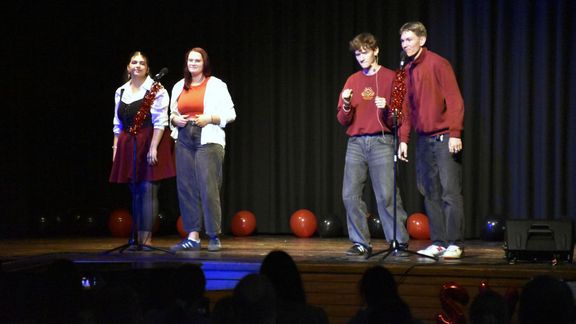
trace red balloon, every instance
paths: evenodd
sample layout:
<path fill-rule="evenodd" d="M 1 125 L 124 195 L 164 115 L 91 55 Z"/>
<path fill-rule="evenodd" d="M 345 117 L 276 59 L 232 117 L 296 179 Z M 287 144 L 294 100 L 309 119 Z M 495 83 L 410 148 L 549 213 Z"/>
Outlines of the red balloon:
<path fill-rule="evenodd" d="M 253 233 L 256 228 L 256 218 L 254 214 L 250 211 L 246 210 L 241 210 L 236 213 L 233 217 L 231 223 L 231 228 L 233 235 L 238 236 L 249 236 Z"/>
<path fill-rule="evenodd" d="M 422 213 L 414 213 L 408 217 L 407 224 L 407 230 L 411 237 L 418 240 L 426 240 L 430 239 L 430 234 L 428 217 Z"/>
<path fill-rule="evenodd" d="M 304 238 L 311 237 L 315 232 L 317 228 L 317 223 L 316 216 L 310 211 L 306 209 L 301 209 L 296 211 L 291 215 L 290 222 L 290 226 L 292 231 L 296 236 Z"/>
<path fill-rule="evenodd" d="M 444 313 L 437 314 L 436 319 L 436 323 L 449 324 L 462 324 L 466 323 L 466 311 L 465 307 L 468 303 L 469 297 L 467 290 L 455 282 L 447 282 L 443 284 L 439 297 Z"/>
<path fill-rule="evenodd" d="M 130 213 L 127 209 L 116 209 L 110 213 L 108 221 L 108 227 L 111 233 L 115 237 L 129 237 L 132 231 L 132 217 Z"/>
<path fill-rule="evenodd" d="M 182 217 L 181 214 L 177 220 L 177 230 L 179 234 L 182 238 L 187 238 L 189 233 L 184 230 Z"/>

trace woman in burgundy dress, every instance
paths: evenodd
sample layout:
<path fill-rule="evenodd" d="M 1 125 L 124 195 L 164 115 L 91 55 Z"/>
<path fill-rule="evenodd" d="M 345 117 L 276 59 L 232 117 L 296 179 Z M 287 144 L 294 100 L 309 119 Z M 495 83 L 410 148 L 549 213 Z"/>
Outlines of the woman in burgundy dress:
<path fill-rule="evenodd" d="M 113 183 L 125 183 L 129 185 L 132 195 L 132 213 L 137 232 L 139 246 L 151 244 L 151 235 L 155 218 L 158 214 L 158 201 L 157 194 L 160 180 L 175 176 L 175 166 L 173 156 L 173 141 L 165 130 L 168 125 L 168 114 L 169 96 L 167 91 L 149 76 L 150 72 L 148 58 L 140 52 L 135 52 L 131 56 L 127 66 L 128 81 L 115 91 L 115 112 L 113 122 L 114 141 L 112 146 L 113 152 L 113 164 L 109 181 Z"/>

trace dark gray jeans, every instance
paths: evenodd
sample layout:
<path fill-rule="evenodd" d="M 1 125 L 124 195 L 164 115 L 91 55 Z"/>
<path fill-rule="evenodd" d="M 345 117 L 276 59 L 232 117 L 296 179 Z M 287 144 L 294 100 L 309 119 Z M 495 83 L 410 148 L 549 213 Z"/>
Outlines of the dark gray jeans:
<path fill-rule="evenodd" d="M 201 145 L 200 138 L 202 129 L 189 123 L 186 127 L 180 128 L 175 148 L 178 195 L 184 230 L 188 232 L 201 232 L 203 222 L 206 234 L 211 237 L 221 234 L 221 210 L 220 191 L 222 183 L 224 152 L 224 148 L 219 144 L 212 143 Z"/>
<path fill-rule="evenodd" d="M 453 154 L 449 152 L 448 143 L 450 137 L 446 134 L 442 136 L 419 136 L 416 149 L 416 168 L 418 189 L 424 197 L 426 212 L 429 218 L 431 240 L 446 243 L 458 242 L 463 240 L 463 225 L 464 211 L 463 206 L 461 154 Z"/>

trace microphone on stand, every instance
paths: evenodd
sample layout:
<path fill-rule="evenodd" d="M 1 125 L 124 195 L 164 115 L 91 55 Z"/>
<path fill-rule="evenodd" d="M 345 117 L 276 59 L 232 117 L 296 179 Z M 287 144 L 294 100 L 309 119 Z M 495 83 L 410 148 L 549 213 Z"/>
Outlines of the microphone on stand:
<path fill-rule="evenodd" d="M 168 73 L 168 68 L 164 67 L 152 78 L 154 81 L 158 81 Z"/>
<path fill-rule="evenodd" d="M 400 53 L 400 67 L 401 71 L 403 69 L 407 59 L 407 55 L 405 51 L 402 50 Z"/>

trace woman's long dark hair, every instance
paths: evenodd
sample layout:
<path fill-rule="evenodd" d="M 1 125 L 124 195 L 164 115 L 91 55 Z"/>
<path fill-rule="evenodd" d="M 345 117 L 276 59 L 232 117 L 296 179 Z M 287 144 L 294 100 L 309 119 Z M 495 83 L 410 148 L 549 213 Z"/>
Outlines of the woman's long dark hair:
<path fill-rule="evenodd" d="M 207 52 L 204 49 L 197 47 L 190 49 L 185 55 L 183 72 L 184 70 L 184 78 L 185 80 L 184 85 L 184 89 L 189 90 L 190 86 L 192 82 L 192 74 L 189 72 L 187 63 L 190 52 L 196 52 L 201 54 L 203 61 L 203 70 L 202 72 L 205 77 L 209 77 L 211 74 L 211 67 L 209 59 Z"/>

